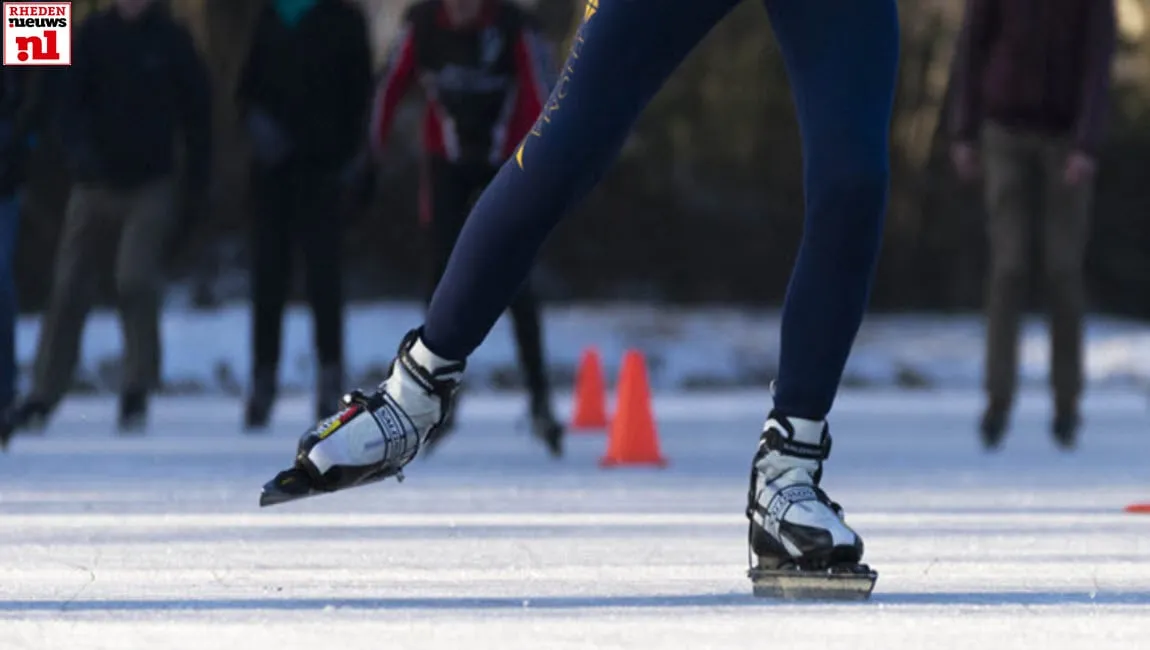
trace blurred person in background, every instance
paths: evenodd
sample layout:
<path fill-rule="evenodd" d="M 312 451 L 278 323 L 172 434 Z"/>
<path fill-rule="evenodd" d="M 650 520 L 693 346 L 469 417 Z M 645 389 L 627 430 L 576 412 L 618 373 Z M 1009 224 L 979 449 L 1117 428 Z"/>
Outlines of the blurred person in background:
<path fill-rule="evenodd" d="M 18 373 L 15 350 L 15 338 L 18 309 L 15 275 L 16 254 L 23 195 L 29 157 L 52 109 L 49 91 L 49 70 L 18 66 L 4 66 L 0 72 L 0 412 L 8 411 L 15 399 Z M 0 447 L 7 445 L 7 433 L 0 428 Z"/>
<path fill-rule="evenodd" d="M 251 241 L 254 254 L 252 289 L 253 320 L 252 385 L 245 412 L 245 426 L 253 431 L 266 427 L 277 394 L 283 317 L 293 277 L 292 264 L 296 244 L 301 250 L 305 268 L 306 291 L 313 317 L 315 344 L 319 368 L 316 399 L 317 418 L 339 404 L 344 378 L 344 306 L 341 260 L 342 239 L 346 228 L 343 196 L 361 150 L 372 90 L 372 59 L 366 19 L 356 4 L 342 0 L 273 0 L 266 5 L 256 24 L 237 95 L 240 116 L 246 127 L 252 151 L 251 182 L 255 210 Z"/>
<path fill-rule="evenodd" d="M 421 82 L 426 101 L 423 137 L 424 154 L 421 220 L 427 230 L 431 251 L 427 301 L 438 284 L 473 203 L 529 131 L 549 95 L 555 73 L 548 50 L 537 31 L 533 16 L 507 0 L 424 0 L 408 7 L 377 92 L 371 123 L 371 145 L 377 155 L 381 153 L 400 102 L 417 78 Z M 509 306 L 520 363 L 528 391 L 532 431 L 556 457 L 562 454 L 563 428 L 553 416 L 549 384 L 544 361 L 539 303 L 528 280 Z M 451 420 L 428 443 L 432 447 L 454 428 Z"/>
<path fill-rule="evenodd" d="M 43 423 L 71 386 L 90 303 L 93 276 L 100 271 L 108 251 L 115 250 L 114 275 L 123 330 L 124 352 L 119 414 L 120 432 L 139 431 L 146 422 L 148 395 L 159 386 L 161 358 L 159 326 L 164 261 L 175 234 L 197 213 L 206 192 L 210 166 L 210 92 L 207 73 L 188 31 L 173 20 L 162 3 L 151 0 L 117 0 L 112 8 L 94 13 L 80 24 L 75 32 L 73 64 L 62 76 L 58 131 L 73 183 L 57 249 L 51 295 L 41 325 L 31 391 L 7 413 L 2 433 Z M 177 143 L 182 143 L 184 179 L 177 183 Z"/>
<path fill-rule="evenodd" d="M 1080 424 L 1079 401 L 1083 386 L 1083 321 L 1086 304 L 1083 263 L 1088 235 L 1098 149 L 1102 139 L 1116 38 L 1115 13 L 1111 0 L 968 0 L 964 26 L 957 54 L 952 129 L 952 159 L 959 177 L 967 182 L 984 175 L 984 194 L 989 217 L 990 270 L 986 308 L 987 326 L 985 378 L 988 401 L 980 425 L 982 441 L 988 449 L 997 448 L 1003 440 L 1016 391 L 1020 321 L 1028 287 L 1029 249 L 1035 223 L 1042 246 L 1050 333 L 1051 377 L 1055 409 L 1051 434 L 1062 448 L 1073 449 Z"/>

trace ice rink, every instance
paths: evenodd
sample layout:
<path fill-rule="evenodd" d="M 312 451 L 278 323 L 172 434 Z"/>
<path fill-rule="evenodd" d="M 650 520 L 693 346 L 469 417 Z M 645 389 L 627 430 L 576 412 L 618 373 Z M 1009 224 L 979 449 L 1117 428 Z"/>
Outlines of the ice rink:
<path fill-rule="evenodd" d="M 980 451 L 973 431 L 981 402 L 974 392 L 847 392 L 831 419 L 836 444 L 823 483 L 867 542 L 867 560 L 881 575 L 871 601 L 851 604 L 787 604 L 753 599 L 747 582 L 744 506 L 750 460 L 767 403 L 759 392 L 655 397 L 659 434 L 669 468 L 598 468 L 607 438 L 601 433 L 572 435 L 565 460 L 551 461 L 522 428 L 522 397 L 469 395 L 460 415 L 464 425 L 436 455 L 411 465 L 406 483 L 386 483 L 263 510 L 256 507 L 260 485 L 288 463 L 312 408 L 306 399 L 281 402 L 274 431 L 255 436 L 240 433 L 241 403 L 219 398 L 161 398 L 146 437 L 117 438 L 113 432 L 115 400 L 73 397 L 42 437 L 19 437 L 0 459 L 0 650 L 168 649 L 307 650 L 486 648 L 502 650 L 751 648 L 968 650 L 1145 648 L 1150 641 L 1150 515 L 1124 514 L 1127 503 L 1150 500 L 1150 408 L 1145 397 L 1131 393 L 1090 395 L 1082 444 L 1075 454 L 1060 453 L 1049 443 L 1046 395 L 1029 393 L 1019 406 L 1006 448 L 991 457 Z"/>

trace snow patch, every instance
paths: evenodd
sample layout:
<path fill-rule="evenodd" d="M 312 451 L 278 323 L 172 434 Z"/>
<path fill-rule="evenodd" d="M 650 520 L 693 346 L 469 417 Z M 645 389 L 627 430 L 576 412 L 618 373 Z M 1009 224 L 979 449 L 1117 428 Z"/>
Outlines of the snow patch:
<path fill-rule="evenodd" d="M 774 376 L 778 358 L 779 312 L 735 309 L 585 304 L 549 306 L 544 312 L 544 334 L 551 374 L 557 387 L 569 387 L 582 351 L 592 346 L 599 350 L 609 383 L 613 383 L 625 350 L 633 348 L 645 353 L 654 389 L 677 389 L 765 386 Z M 925 388 L 969 388 L 981 385 L 984 336 L 982 320 L 979 315 L 871 315 L 863 325 L 843 380 L 849 386 Z M 245 304 L 204 311 L 169 309 L 162 317 L 164 391 L 174 393 L 241 394 L 247 387 L 250 370 L 250 312 Z M 422 321 L 421 303 L 350 304 L 345 325 L 349 385 L 366 386 L 379 382 L 402 334 Z M 1091 387 L 1143 387 L 1150 383 L 1150 324 L 1098 316 L 1087 323 L 1086 376 Z M 80 392 L 111 392 L 118 386 L 122 342 L 118 317 L 111 310 L 91 313 L 84 335 L 75 388 Z M 469 363 L 470 386 L 479 390 L 519 387 L 518 363 L 509 319 L 505 315 Z M 285 393 L 311 389 L 315 372 L 310 314 L 304 306 L 292 306 L 285 316 L 280 374 Z M 1037 317 L 1025 322 L 1020 354 L 1020 384 L 1045 386 L 1049 364 L 1049 345 L 1044 322 Z M 39 335 L 39 317 L 22 317 L 16 335 L 22 387 L 26 389 Z"/>

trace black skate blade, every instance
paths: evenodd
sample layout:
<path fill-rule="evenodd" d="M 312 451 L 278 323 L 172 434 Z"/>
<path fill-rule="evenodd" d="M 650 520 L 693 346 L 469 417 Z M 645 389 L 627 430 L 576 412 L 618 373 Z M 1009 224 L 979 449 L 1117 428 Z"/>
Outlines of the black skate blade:
<path fill-rule="evenodd" d="M 405 479 L 402 472 L 392 470 L 362 477 L 357 481 L 335 489 L 324 489 L 316 487 L 307 472 L 299 468 L 292 468 L 281 472 L 273 479 L 264 485 L 260 497 L 260 507 L 266 507 L 326 494 L 375 483 L 394 476 L 400 483 Z"/>
<path fill-rule="evenodd" d="M 328 493 L 328 491 L 318 489 L 313 486 L 310 477 L 302 469 L 292 468 L 281 472 L 274 478 L 263 486 L 260 496 L 259 505 L 263 507 L 271 506 Z"/>
<path fill-rule="evenodd" d="M 748 571 L 755 597 L 796 601 L 805 600 L 861 601 L 869 599 L 879 575 L 864 564 L 850 567 L 842 567 L 823 571 L 791 569 L 752 569 Z"/>

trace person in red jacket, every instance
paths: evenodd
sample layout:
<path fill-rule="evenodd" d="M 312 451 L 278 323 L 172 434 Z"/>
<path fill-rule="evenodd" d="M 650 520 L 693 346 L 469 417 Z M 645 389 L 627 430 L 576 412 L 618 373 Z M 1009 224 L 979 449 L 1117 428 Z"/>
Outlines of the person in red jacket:
<path fill-rule="evenodd" d="M 532 128 L 553 86 L 554 71 L 546 43 L 540 38 L 532 15 L 507 0 L 422 0 L 408 7 L 398 37 L 394 43 L 376 94 L 370 126 L 370 147 L 377 156 L 383 149 L 399 105 L 418 79 L 426 99 L 422 131 L 425 163 L 421 193 L 421 220 L 429 231 L 432 247 L 432 269 L 427 300 L 438 283 L 474 201 Z M 530 397 L 532 430 L 556 457 L 562 454 L 563 428 L 553 416 L 548 379 L 544 365 L 538 300 L 528 281 L 509 307 L 519 356 Z M 451 426 L 446 426 L 432 443 L 436 443 Z"/>

